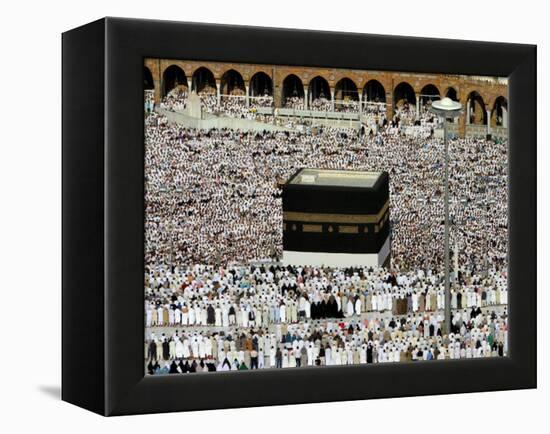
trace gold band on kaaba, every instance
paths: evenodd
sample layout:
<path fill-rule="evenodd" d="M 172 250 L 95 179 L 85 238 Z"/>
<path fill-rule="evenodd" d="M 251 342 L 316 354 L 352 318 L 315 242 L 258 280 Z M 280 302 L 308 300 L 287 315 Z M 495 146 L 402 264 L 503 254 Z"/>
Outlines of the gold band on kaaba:
<path fill-rule="evenodd" d="M 342 214 L 320 213 L 295 212 L 289 211 L 282 212 L 284 221 L 291 221 L 309 223 L 327 223 L 350 224 L 370 224 L 374 223 L 376 224 L 380 223 L 389 207 L 389 199 L 377 214 Z"/>

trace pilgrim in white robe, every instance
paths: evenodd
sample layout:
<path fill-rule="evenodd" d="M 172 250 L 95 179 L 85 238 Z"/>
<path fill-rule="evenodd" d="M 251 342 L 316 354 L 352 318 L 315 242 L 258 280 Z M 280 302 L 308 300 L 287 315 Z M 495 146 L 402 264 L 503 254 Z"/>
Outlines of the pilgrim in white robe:
<path fill-rule="evenodd" d="M 146 327 L 151 327 L 152 323 L 152 311 L 150 308 L 146 310 Z"/>
<path fill-rule="evenodd" d="M 168 317 L 169 319 L 169 325 L 174 325 L 175 319 L 175 314 L 174 310 L 170 308 L 168 311 L 169 315 Z"/>
<path fill-rule="evenodd" d="M 228 327 L 229 325 L 229 310 L 227 306 L 224 306 L 222 309 L 222 320 L 221 322 L 223 327 Z"/>
<path fill-rule="evenodd" d="M 175 343 L 175 354 L 176 358 L 180 358 L 184 357 L 184 348 L 183 344 L 179 338 L 176 338 Z"/>
<path fill-rule="evenodd" d="M 162 326 L 163 324 L 163 311 L 164 311 L 162 307 L 159 307 L 157 310 L 157 322 L 159 326 Z"/>
<path fill-rule="evenodd" d="M 275 347 L 271 347 L 269 354 L 269 365 L 272 369 L 276 364 L 276 351 Z"/>
<path fill-rule="evenodd" d="M 187 338 L 183 340 L 183 354 L 182 352 L 183 358 L 189 358 L 191 354 L 190 353 L 190 345 L 189 338 L 188 340 Z"/>
<path fill-rule="evenodd" d="M 216 307 L 214 311 L 215 311 L 215 320 L 214 324 L 216 327 L 220 327 L 222 324 L 222 312 L 220 307 Z"/>
<path fill-rule="evenodd" d="M 362 311 L 362 303 L 361 298 L 357 298 L 356 302 L 355 303 L 355 314 L 357 315 L 361 315 Z"/>
<path fill-rule="evenodd" d="M 282 323 L 286 323 L 286 307 L 284 304 L 279 307 L 280 321 Z"/>

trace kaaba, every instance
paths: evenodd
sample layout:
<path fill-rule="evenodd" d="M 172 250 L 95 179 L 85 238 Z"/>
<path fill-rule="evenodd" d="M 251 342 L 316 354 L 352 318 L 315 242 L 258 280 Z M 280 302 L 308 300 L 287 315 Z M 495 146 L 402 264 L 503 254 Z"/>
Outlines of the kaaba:
<path fill-rule="evenodd" d="M 300 265 L 342 267 L 351 266 L 390 266 L 389 177 L 388 172 L 375 172 L 344 170 L 328 170 L 304 168 L 297 171 L 283 186 L 283 264 L 288 265 Z"/>

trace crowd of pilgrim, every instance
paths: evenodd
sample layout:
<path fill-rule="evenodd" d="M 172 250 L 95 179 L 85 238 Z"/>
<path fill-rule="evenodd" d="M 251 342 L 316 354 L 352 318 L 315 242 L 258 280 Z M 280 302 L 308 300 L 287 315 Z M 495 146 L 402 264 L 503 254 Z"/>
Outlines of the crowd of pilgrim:
<path fill-rule="evenodd" d="M 253 132 L 220 129 L 194 130 L 170 123 L 146 104 L 145 147 L 146 222 L 145 227 L 145 309 L 146 327 L 145 359 L 149 374 L 226 370 L 502 356 L 507 353 L 507 142 L 472 138 L 450 140 L 450 210 L 453 275 L 452 298 L 453 319 L 451 331 L 443 330 L 444 155 L 441 140 L 433 136 L 437 121 L 425 108 L 417 117 L 414 109 L 404 104 L 388 122 L 381 107 L 371 106 L 372 125 L 357 129 L 323 127 L 305 131 Z M 323 267 L 282 267 L 275 262 L 282 254 L 282 222 L 281 185 L 300 167 L 388 171 L 390 176 L 390 216 L 392 247 L 392 269 L 334 269 Z M 205 107 L 215 106 L 227 116 L 239 116 L 232 106 L 220 106 L 212 95 L 202 95 Z M 422 133 L 405 134 L 405 126 L 422 127 Z M 166 97 L 161 104 L 173 104 Z"/>

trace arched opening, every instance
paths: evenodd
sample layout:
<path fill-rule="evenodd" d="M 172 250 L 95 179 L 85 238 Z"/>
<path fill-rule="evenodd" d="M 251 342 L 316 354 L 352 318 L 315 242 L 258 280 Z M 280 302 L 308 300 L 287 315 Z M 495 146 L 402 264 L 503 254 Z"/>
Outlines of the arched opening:
<path fill-rule="evenodd" d="M 358 90 L 356 85 L 354 81 L 349 78 L 345 77 L 336 83 L 335 90 L 335 106 L 338 111 L 350 111 L 354 112 L 358 111 L 358 103 L 359 99 Z"/>
<path fill-rule="evenodd" d="M 445 92 L 445 97 L 447 97 L 454 101 L 458 101 L 458 97 L 457 92 L 453 87 L 449 87 Z"/>
<path fill-rule="evenodd" d="M 327 80 L 320 76 L 315 76 L 309 83 L 308 89 L 309 99 L 309 108 L 314 110 L 327 111 L 331 110 L 331 97 L 330 88 Z"/>
<path fill-rule="evenodd" d="M 208 69 L 204 67 L 200 67 L 193 73 L 192 80 L 192 90 L 199 94 L 216 94 L 216 84 L 214 76 L 212 72 Z"/>
<path fill-rule="evenodd" d="M 433 100 L 440 100 L 440 94 L 439 90 L 435 85 L 431 84 L 427 84 L 421 89 L 419 97 L 419 114 L 421 119 L 433 121 L 435 119 L 433 114 L 430 110 L 431 105 Z"/>
<path fill-rule="evenodd" d="M 394 106 L 399 110 L 403 111 L 407 111 L 411 110 L 416 104 L 416 98 L 415 93 L 413 87 L 409 83 L 405 82 L 401 82 L 395 87 L 394 92 Z"/>
<path fill-rule="evenodd" d="M 163 76 L 163 97 L 168 95 L 168 93 L 174 89 L 176 89 L 181 92 L 187 92 L 188 84 L 186 76 L 183 70 L 179 67 L 175 65 L 172 65 L 165 69 Z"/>
<path fill-rule="evenodd" d="M 291 74 L 284 79 L 282 89 L 282 100 L 284 107 L 289 107 L 299 109 L 304 109 L 304 90 L 302 82 L 298 76 Z"/>
<path fill-rule="evenodd" d="M 364 87 L 363 92 L 363 99 L 367 102 L 382 103 L 386 103 L 386 95 L 385 90 L 382 84 L 378 81 L 373 79 L 367 82 Z"/>
<path fill-rule="evenodd" d="M 363 112 L 374 115 L 379 114 L 385 113 L 386 109 L 386 94 L 385 90 L 383 86 L 378 80 L 373 79 L 368 81 L 365 85 L 363 89 Z"/>
<path fill-rule="evenodd" d="M 144 84 L 144 90 L 154 90 L 154 82 L 151 71 L 148 67 L 144 67 L 144 78 L 143 76 Z"/>
<path fill-rule="evenodd" d="M 500 95 L 495 101 L 493 109 L 491 115 L 491 120 L 492 126 L 508 128 L 508 103 L 506 98 Z"/>
<path fill-rule="evenodd" d="M 251 77 L 250 84 L 250 96 L 254 97 L 258 97 L 262 96 L 265 97 L 273 95 L 273 90 L 272 79 L 264 72 L 258 72 Z"/>
<path fill-rule="evenodd" d="M 430 105 L 432 101 L 440 99 L 440 93 L 438 89 L 435 85 L 431 84 L 426 84 L 421 90 L 420 95 L 421 103 L 425 106 L 426 106 Z"/>
<path fill-rule="evenodd" d="M 221 86 L 220 91 L 222 96 L 246 96 L 246 90 L 243 79 L 240 73 L 233 69 L 229 69 L 231 70 L 226 71 L 221 78 Z"/>
<path fill-rule="evenodd" d="M 258 107 L 271 107 L 273 104 L 273 85 L 271 77 L 264 72 L 258 72 L 253 75 L 250 81 L 250 87 L 249 92 L 251 99 L 251 105 Z"/>
<path fill-rule="evenodd" d="M 473 91 L 468 95 L 467 102 L 467 120 L 469 124 L 487 125 L 487 118 L 486 107 L 482 97 L 477 91 Z"/>

